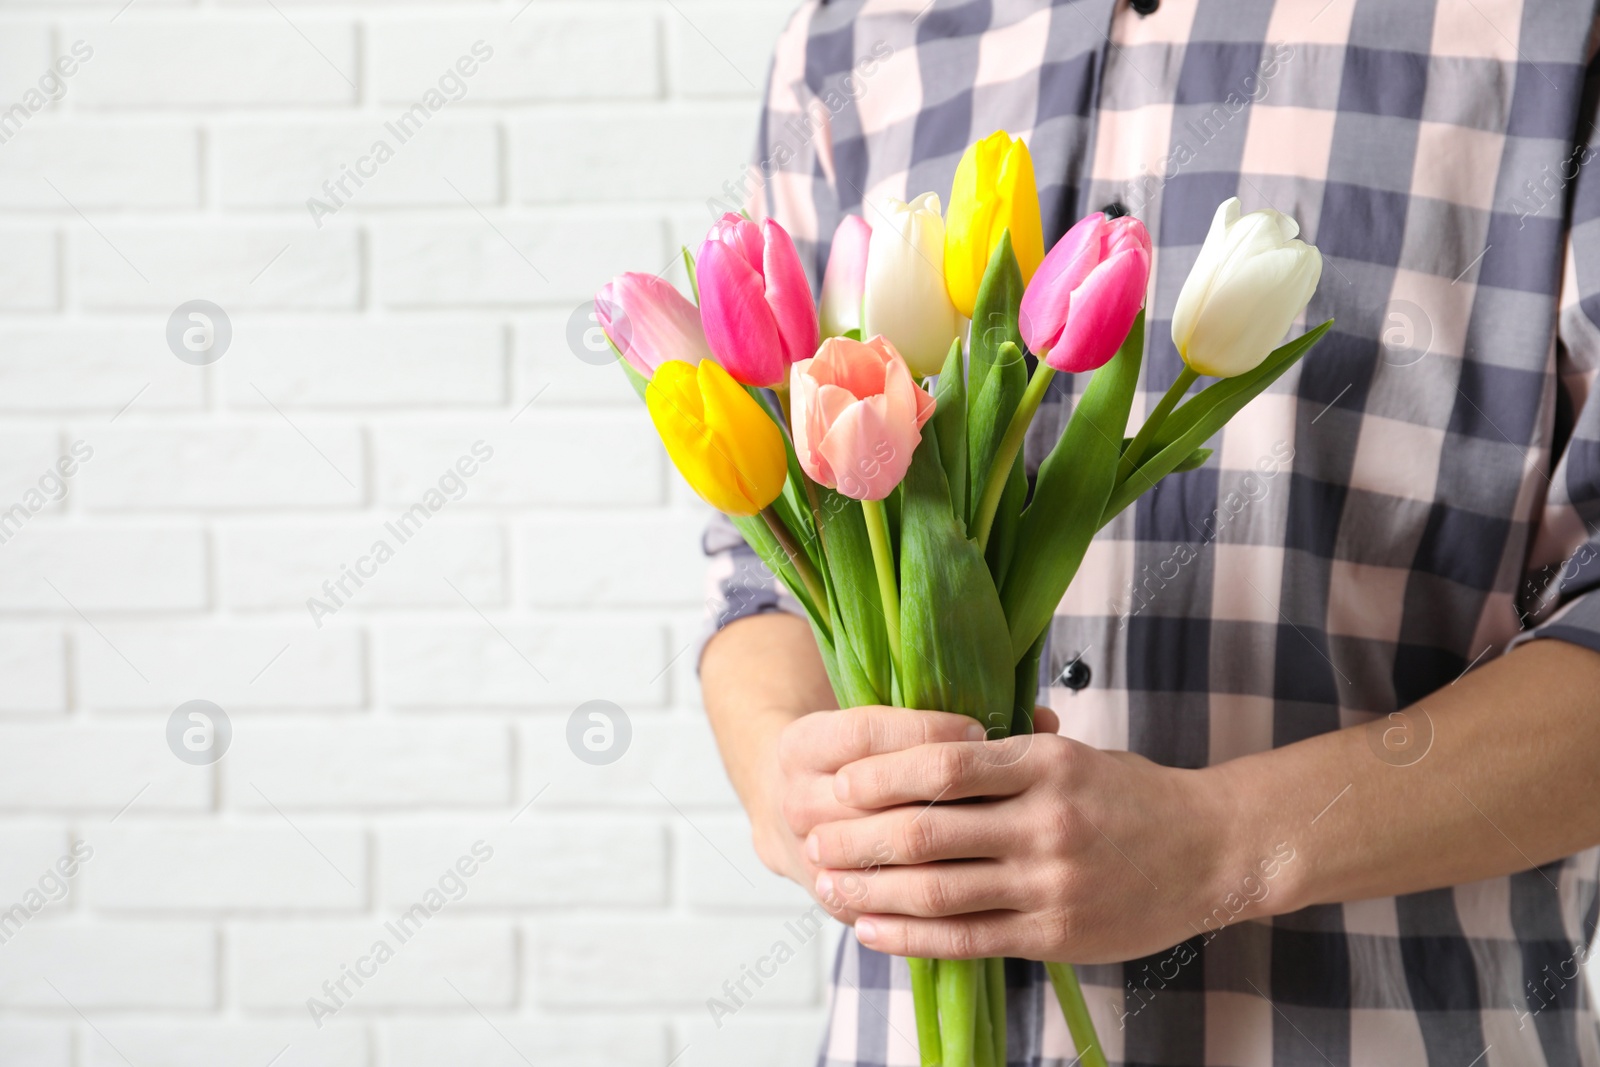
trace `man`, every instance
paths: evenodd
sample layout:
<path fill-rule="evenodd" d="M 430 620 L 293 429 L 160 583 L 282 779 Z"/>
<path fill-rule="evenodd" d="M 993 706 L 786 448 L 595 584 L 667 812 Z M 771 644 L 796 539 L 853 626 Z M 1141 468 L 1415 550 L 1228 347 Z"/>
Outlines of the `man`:
<path fill-rule="evenodd" d="M 765 863 L 812 891 L 855 929 L 840 950 L 824 1064 L 915 1063 L 902 955 L 1073 961 L 1112 1063 L 1165 1065 L 1600 1065 L 1600 1039 L 1583 974 L 1596 928 L 1600 829 L 1600 398 L 1600 181 L 1587 167 L 1595 140 L 1594 10 L 1513 0 L 1078 0 L 808 1 L 778 42 L 762 129 L 757 207 L 783 221 L 819 270 L 838 220 L 886 195 L 946 194 L 963 147 L 998 128 L 1026 137 L 1039 177 L 1048 240 L 1090 210 L 1137 214 L 1155 238 L 1143 404 L 1147 408 L 1178 372 L 1169 316 L 1217 204 L 1231 195 L 1293 215 L 1327 264 L 1306 320 L 1336 319 L 1333 333 L 1223 431 L 1205 468 L 1165 480 L 1100 535 L 1058 611 L 1041 671 L 1041 736 L 996 745 L 965 739 L 968 720 L 925 712 L 834 707 L 808 628 L 724 525 L 707 535 L 723 607 L 701 662 L 706 705 Z M 1076 1055 L 1038 963 L 1010 967 L 1011 1064 L 1068 1064 Z M 1080 383 L 1061 375 L 1028 443 L 1035 466 L 1061 429 Z"/>

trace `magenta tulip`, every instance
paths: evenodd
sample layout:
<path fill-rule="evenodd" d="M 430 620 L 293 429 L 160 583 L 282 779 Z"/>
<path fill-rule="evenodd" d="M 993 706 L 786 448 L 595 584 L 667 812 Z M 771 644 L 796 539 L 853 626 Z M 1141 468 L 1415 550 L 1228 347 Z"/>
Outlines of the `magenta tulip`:
<path fill-rule="evenodd" d="M 1076 373 L 1093 370 L 1109 361 L 1122 343 L 1144 303 L 1152 257 L 1150 237 L 1142 223 L 1131 217 L 1111 219 L 1098 212 L 1083 218 L 1066 233 L 1044 259 L 1021 300 L 1019 328 L 1026 345 L 1055 370 Z"/>
<path fill-rule="evenodd" d="M 820 306 L 821 332 L 824 337 L 839 336 L 862 327 L 862 302 L 864 293 L 871 228 L 860 215 L 848 215 L 836 229 L 823 282 Z"/>
<path fill-rule="evenodd" d="M 642 273 L 626 273 L 614 279 L 600 290 L 595 299 L 596 317 L 605 334 L 633 368 L 648 379 L 663 362 L 677 359 L 694 365 L 710 355 L 698 310 L 669 283 L 654 275 Z"/>
<path fill-rule="evenodd" d="M 921 429 L 934 412 L 935 399 L 916 384 L 905 361 L 886 339 L 878 335 L 866 343 L 835 337 L 823 342 L 815 357 L 795 363 L 790 371 L 794 445 L 801 466 L 812 479 L 855 500 L 874 501 L 886 498 L 904 477 L 921 438 Z"/>
<path fill-rule="evenodd" d="M 749 386 L 772 387 L 784 382 L 790 364 L 813 355 L 819 339 L 817 314 L 810 288 L 792 239 L 780 225 L 769 219 L 760 224 L 730 213 L 717 220 L 699 251 L 696 270 L 701 302 L 701 317 L 710 350 L 734 379 Z"/>

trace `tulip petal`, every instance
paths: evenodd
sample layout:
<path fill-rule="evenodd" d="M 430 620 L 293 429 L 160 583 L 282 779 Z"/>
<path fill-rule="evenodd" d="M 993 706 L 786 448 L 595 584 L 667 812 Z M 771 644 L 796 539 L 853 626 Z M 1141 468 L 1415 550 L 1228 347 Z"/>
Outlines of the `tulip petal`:
<path fill-rule="evenodd" d="M 810 285 L 791 237 L 777 222 L 769 219 L 761 226 L 764 245 L 763 267 L 765 300 L 773 314 L 781 341 L 784 365 L 812 356 L 818 347 L 819 333 L 817 310 L 811 294 Z"/>
<path fill-rule="evenodd" d="M 1321 258 L 1317 250 L 1297 240 L 1281 248 L 1259 254 L 1237 265 L 1227 278 L 1227 285 L 1218 285 L 1207 303 L 1201 308 L 1184 357 L 1198 373 L 1231 378 L 1256 367 L 1279 342 L 1309 300 L 1321 275 Z"/>
<path fill-rule="evenodd" d="M 767 388 L 783 380 L 786 365 L 776 320 L 765 299 L 762 277 L 733 249 L 723 242 L 709 241 L 703 245 L 696 270 L 701 299 L 701 317 L 709 349 L 738 382 Z"/>
<path fill-rule="evenodd" d="M 1096 267 L 1073 294 L 1072 309 L 1059 342 L 1045 357 L 1047 364 L 1059 371 L 1079 373 L 1099 368 L 1111 359 L 1126 336 L 1143 304 L 1148 281 L 1149 263 L 1143 248 L 1133 247 L 1118 253 Z"/>
<path fill-rule="evenodd" d="M 823 336 L 837 336 L 861 328 L 861 306 L 865 283 L 868 251 L 871 229 L 865 219 L 858 215 L 847 215 L 835 232 L 824 277 L 820 307 L 821 331 Z"/>
<path fill-rule="evenodd" d="M 840 493 L 858 500 L 880 500 L 888 496 L 903 478 L 921 438 L 920 431 L 905 423 L 896 425 L 888 419 L 886 398 L 881 395 L 858 401 L 847 408 L 832 425 L 819 448 L 834 470 Z"/>
<path fill-rule="evenodd" d="M 771 503 L 781 492 L 787 477 L 787 452 L 778 426 L 760 404 L 721 367 L 709 360 L 699 364 L 697 378 L 702 398 L 705 422 L 738 476 L 743 494 L 754 503 L 757 511 Z"/>

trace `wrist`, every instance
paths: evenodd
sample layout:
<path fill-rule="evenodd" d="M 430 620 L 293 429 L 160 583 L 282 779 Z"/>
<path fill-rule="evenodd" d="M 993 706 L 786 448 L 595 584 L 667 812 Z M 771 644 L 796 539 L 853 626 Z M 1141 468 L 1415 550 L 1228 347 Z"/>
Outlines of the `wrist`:
<path fill-rule="evenodd" d="M 1202 903 L 1202 919 L 1194 923 L 1207 935 L 1238 922 L 1260 919 L 1297 910 L 1304 864 L 1297 842 L 1279 832 L 1280 825 L 1257 800 L 1258 790 L 1242 761 L 1231 761 L 1196 771 L 1202 781 L 1201 790 L 1206 798 L 1203 809 L 1214 830 L 1207 843 L 1214 858 L 1204 883 L 1207 896 Z"/>

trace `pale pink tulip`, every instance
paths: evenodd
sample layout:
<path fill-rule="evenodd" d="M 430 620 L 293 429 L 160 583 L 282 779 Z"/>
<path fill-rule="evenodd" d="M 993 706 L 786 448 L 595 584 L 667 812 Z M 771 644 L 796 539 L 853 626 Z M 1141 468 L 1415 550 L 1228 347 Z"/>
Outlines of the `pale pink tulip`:
<path fill-rule="evenodd" d="M 669 360 L 679 360 L 693 364 L 710 356 L 698 309 L 669 283 L 654 275 L 642 273 L 626 273 L 614 279 L 600 290 L 595 299 L 595 311 L 598 322 L 612 343 L 634 369 L 646 378 L 651 378 L 660 364 Z"/>
<path fill-rule="evenodd" d="M 856 500 L 880 500 L 888 496 L 904 477 L 921 438 L 921 429 L 934 412 L 935 399 L 916 384 L 905 361 L 885 338 L 878 335 L 865 343 L 837 337 L 824 341 L 814 358 L 799 361 L 790 369 L 794 443 L 801 466 L 812 479 Z"/>
<path fill-rule="evenodd" d="M 710 350 L 733 378 L 745 385 L 774 387 L 784 381 L 789 365 L 814 353 L 819 337 L 816 307 L 797 252 L 789 234 L 772 219 L 759 224 L 728 212 L 715 223 L 698 253 L 696 271 L 701 303 L 701 317 Z"/>
<path fill-rule="evenodd" d="M 1144 303 L 1151 262 L 1151 241 L 1143 224 L 1131 217 L 1110 219 L 1098 211 L 1075 224 L 1047 254 L 1021 300 L 1019 329 L 1028 347 L 1055 370 L 1076 373 L 1096 369 L 1110 360 L 1122 343 Z"/>
<path fill-rule="evenodd" d="M 862 327 L 862 301 L 864 293 L 871 228 L 860 215 L 848 215 L 836 229 L 823 282 L 820 304 L 821 333 L 825 337 L 839 336 Z"/>

